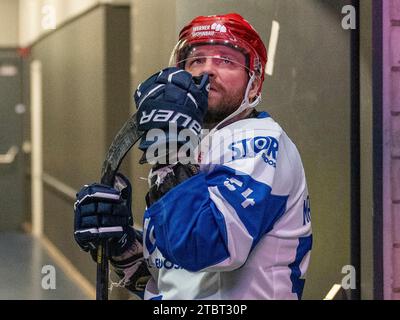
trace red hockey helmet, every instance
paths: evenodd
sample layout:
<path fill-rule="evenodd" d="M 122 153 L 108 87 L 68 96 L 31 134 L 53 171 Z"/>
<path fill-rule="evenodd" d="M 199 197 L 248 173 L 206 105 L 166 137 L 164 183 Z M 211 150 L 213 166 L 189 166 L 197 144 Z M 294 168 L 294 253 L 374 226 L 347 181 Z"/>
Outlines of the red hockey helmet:
<path fill-rule="evenodd" d="M 258 93 L 261 91 L 262 82 L 264 81 L 264 72 L 267 59 L 267 52 L 263 42 L 256 30 L 240 15 L 235 13 L 222 15 L 202 16 L 197 17 L 182 29 L 179 35 L 179 40 L 171 56 L 170 64 L 182 67 L 180 62 L 184 61 L 193 47 L 201 45 L 211 44 L 226 45 L 243 52 L 246 57 L 249 70 L 261 78 L 261 84 Z"/>

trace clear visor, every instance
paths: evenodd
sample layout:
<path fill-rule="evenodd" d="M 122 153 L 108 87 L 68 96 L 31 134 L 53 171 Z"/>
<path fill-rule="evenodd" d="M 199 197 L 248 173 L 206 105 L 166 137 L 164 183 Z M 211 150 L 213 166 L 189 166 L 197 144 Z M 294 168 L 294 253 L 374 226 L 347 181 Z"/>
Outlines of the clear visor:
<path fill-rule="evenodd" d="M 170 64 L 181 68 L 187 71 L 195 73 L 197 69 L 203 68 L 208 65 L 211 65 L 218 68 L 222 68 L 228 70 L 232 70 L 240 68 L 245 69 L 250 74 L 252 73 L 248 66 L 248 57 L 240 50 L 224 43 L 213 43 L 211 42 L 198 44 L 190 46 L 186 45 L 184 41 L 183 43 L 178 43 L 171 56 Z"/>
<path fill-rule="evenodd" d="M 198 55 L 200 56 L 195 56 L 184 59 L 178 62 L 177 64 L 187 71 L 195 73 L 197 69 L 207 67 L 207 65 L 211 65 L 220 69 L 232 70 L 240 68 L 245 69 L 248 73 L 251 70 L 245 65 L 231 57 L 220 55 Z"/>

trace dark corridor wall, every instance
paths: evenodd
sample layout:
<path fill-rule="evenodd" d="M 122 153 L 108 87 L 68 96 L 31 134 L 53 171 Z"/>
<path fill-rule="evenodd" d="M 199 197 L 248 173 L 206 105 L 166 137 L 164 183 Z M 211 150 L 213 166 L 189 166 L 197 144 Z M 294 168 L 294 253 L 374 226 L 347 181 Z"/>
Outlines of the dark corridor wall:
<path fill-rule="evenodd" d="M 129 116 L 130 102 L 130 13 L 129 6 L 120 6 L 98 5 L 47 35 L 35 43 L 32 49 L 31 59 L 41 61 L 43 82 L 43 162 L 44 180 L 44 233 L 94 285 L 96 267 L 87 254 L 80 251 L 73 238 L 73 208 L 74 198 L 60 192 L 54 186 L 59 182 L 77 191 L 85 183 L 99 181 L 102 163 L 107 149 L 118 130 Z M 123 170 L 126 172 L 129 166 L 125 163 Z M 55 185 L 47 183 L 55 180 Z"/>

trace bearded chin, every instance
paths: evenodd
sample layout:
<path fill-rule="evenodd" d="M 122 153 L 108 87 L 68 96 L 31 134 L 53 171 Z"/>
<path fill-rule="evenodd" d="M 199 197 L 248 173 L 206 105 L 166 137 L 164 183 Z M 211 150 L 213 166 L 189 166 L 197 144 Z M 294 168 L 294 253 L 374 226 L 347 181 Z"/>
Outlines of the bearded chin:
<path fill-rule="evenodd" d="M 219 101 L 213 101 L 214 106 L 209 107 L 204 118 L 204 123 L 206 127 L 210 128 L 219 123 L 230 115 L 238 109 L 242 102 L 244 94 L 244 92 L 237 92 L 230 95 L 228 94 L 224 95 L 224 98 Z M 210 99 L 209 102 L 210 104 Z"/>
<path fill-rule="evenodd" d="M 204 123 L 207 124 L 215 124 L 220 122 L 230 115 L 233 111 L 230 111 L 228 112 L 224 110 L 208 110 L 204 118 Z"/>
<path fill-rule="evenodd" d="M 207 125 L 212 124 L 216 124 L 220 122 L 237 110 L 240 105 L 242 100 L 241 97 L 234 97 L 237 99 L 230 99 L 230 101 L 224 101 L 219 105 L 215 107 L 211 108 L 208 109 L 204 118 L 204 123 Z"/>

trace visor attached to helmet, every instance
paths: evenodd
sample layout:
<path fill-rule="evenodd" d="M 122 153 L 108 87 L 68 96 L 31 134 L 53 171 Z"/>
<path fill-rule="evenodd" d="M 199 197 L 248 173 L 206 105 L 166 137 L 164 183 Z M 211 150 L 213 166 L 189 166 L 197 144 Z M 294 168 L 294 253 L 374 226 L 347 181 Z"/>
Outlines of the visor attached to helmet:
<path fill-rule="evenodd" d="M 189 72 L 195 69 L 195 68 L 204 64 L 209 60 L 219 68 L 230 69 L 242 68 L 246 70 L 251 77 L 251 71 L 249 67 L 249 56 L 243 50 L 239 50 L 233 46 L 227 44 L 227 43 L 210 42 L 208 43 L 201 43 L 193 45 L 184 46 L 182 50 L 176 52 L 178 56 L 171 59 L 170 64 L 189 71 Z"/>
<path fill-rule="evenodd" d="M 170 61 L 170 65 L 185 68 L 185 64 L 193 53 L 195 49 L 205 45 L 221 45 L 229 47 L 239 51 L 245 55 L 246 59 L 244 66 L 249 72 L 250 77 L 254 75 L 261 78 L 262 83 L 264 79 L 264 69 L 267 59 L 266 49 L 261 39 L 255 30 L 244 18 L 237 14 L 232 13 L 224 15 L 204 16 L 197 17 L 193 20 L 180 31 L 179 40 L 171 54 Z M 219 59 L 218 55 L 211 55 L 205 54 L 204 57 Z M 234 64 L 236 62 L 231 59 Z"/>
<path fill-rule="evenodd" d="M 264 78 L 264 70 L 267 60 L 267 54 L 266 49 L 262 40 L 254 28 L 241 16 L 235 13 L 222 15 L 200 16 L 194 19 L 182 29 L 179 35 L 179 40 L 171 54 L 169 64 L 189 71 L 187 64 L 191 62 L 199 63 L 203 63 L 211 58 L 213 63 L 223 63 L 232 64 L 232 67 L 236 67 L 245 68 L 248 72 L 249 78 L 243 99 L 240 105 L 237 109 L 218 124 L 209 134 L 221 127 L 231 119 L 247 109 L 253 108 L 259 104 L 261 100 L 261 91 Z M 217 53 L 211 49 L 211 54 L 205 50 L 202 54 L 201 47 L 206 46 L 225 46 L 238 51 L 244 54 L 245 59 L 240 62 L 236 60 Z M 249 93 L 257 77 L 260 81 L 257 87 L 257 92 L 255 97 L 249 98 Z M 201 60 L 189 60 L 197 58 Z"/>

